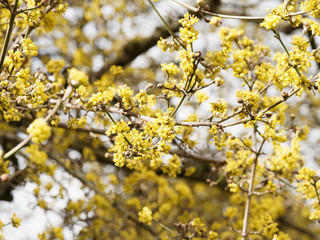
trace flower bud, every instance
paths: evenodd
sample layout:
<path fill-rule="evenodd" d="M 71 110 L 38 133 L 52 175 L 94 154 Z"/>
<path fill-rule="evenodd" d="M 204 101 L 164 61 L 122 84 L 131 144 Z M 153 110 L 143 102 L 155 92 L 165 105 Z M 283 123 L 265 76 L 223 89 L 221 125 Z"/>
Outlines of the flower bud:
<path fill-rule="evenodd" d="M 3 182 L 7 182 L 8 181 L 10 177 L 9 174 L 5 173 L 6 174 L 2 174 L 0 177 L 1 181 Z"/>

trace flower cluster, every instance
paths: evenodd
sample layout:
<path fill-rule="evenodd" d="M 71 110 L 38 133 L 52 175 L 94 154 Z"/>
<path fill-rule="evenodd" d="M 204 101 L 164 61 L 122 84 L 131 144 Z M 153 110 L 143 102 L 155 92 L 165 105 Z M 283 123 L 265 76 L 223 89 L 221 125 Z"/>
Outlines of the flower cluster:
<path fill-rule="evenodd" d="M 217 99 L 217 102 L 215 103 L 210 103 L 211 110 L 212 112 L 212 116 L 215 117 L 221 117 L 225 116 L 225 115 L 227 112 L 227 106 L 228 108 L 227 102 L 221 99 Z"/>
<path fill-rule="evenodd" d="M 180 69 L 173 63 L 168 63 L 170 64 L 164 63 L 162 63 L 161 66 L 162 67 L 161 70 L 167 73 L 168 77 L 171 77 L 175 75 L 180 72 Z"/>
<path fill-rule="evenodd" d="M 89 81 L 88 75 L 85 73 L 81 71 L 74 68 L 72 68 L 69 70 L 69 74 L 68 77 L 70 82 L 73 86 L 88 85 Z"/>
<path fill-rule="evenodd" d="M 19 227 L 21 222 L 21 218 L 16 215 L 16 213 L 13 213 L 13 216 L 11 218 L 11 222 L 13 227 L 18 228 Z"/>
<path fill-rule="evenodd" d="M 306 0 L 301 2 L 301 9 L 306 12 L 311 13 L 311 15 L 315 18 L 316 18 L 320 17 L 319 2 L 318 0 Z"/>
<path fill-rule="evenodd" d="M 33 142 L 37 143 L 41 143 L 47 140 L 51 135 L 51 128 L 47 125 L 46 121 L 42 118 L 37 118 L 39 119 L 34 120 L 34 122 L 30 124 L 30 125 L 27 130 L 27 131 L 30 135 Z"/>
<path fill-rule="evenodd" d="M 147 207 L 143 207 L 142 211 L 140 211 L 138 215 L 139 215 L 139 221 L 143 223 L 148 223 L 146 224 L 151 225 L 152 219 L 152 211 Z"/>
<path fill-rule="evenodd" d="M 199 21 L 199 19 L 198 18 L 194 16 L 189 14 L 189 12 L 187 12 L 184 16 L 184 18 L 178 21 L 181 23 L 182 27 L 181 29 L 180 27 L 180 37 L 181 37 L 183 41 L 187 42 L 189 44 L 193 42 L 198 39 L 197 35 L 200 33 L 197 31 L 195 31 L 193 25 Z"/>
<path fill-rule="evenodd" d="M 30 38 L 24 38 L 23 41 L 22 45 L 23 51 L 24 52 L 26 56 L 36 56 L 38 54 L 37 45 L 36 47 Z"/>
<path fill-rule="evenodd" d="M 312 220 L 316 220 L 319 221 L 320 219 L 320 198 L 319 200 L 320 179 L 317 175 L 316 177 L 316 172 L 312 170 L 308 167 L 303 167 L 299 172 L 299 173 L 296 178 L 297 178 L 298 182 L 297 183 L 297 187 L 296 191 L 302 193 L 306 199 L 311 199 L 316 198 L 312 205 L 313 210 L 309 217 L 311 221 Z"/>
<path fill-rule="evenodd" d="M 272 12 L 267 15 L 264 20 L 260 25 L 261 27 L 265 27 L 268 30 L 275 30 L 277 27 L 279 23 L 283 21 L 284 15 L 288 13 L 287 11 L 286 4 L 285 3 L 278 5 L 274 10 L 273 8 Z"/>

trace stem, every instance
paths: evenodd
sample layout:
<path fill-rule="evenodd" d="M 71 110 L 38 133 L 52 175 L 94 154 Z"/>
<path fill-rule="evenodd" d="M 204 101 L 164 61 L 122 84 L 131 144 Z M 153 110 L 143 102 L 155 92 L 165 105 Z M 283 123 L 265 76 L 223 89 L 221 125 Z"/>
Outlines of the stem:
<path fill-rule="evenodd" d="M 16 12 L 16 14 L 20 14 L 25 12 L 34 10 L 39 8 L 43 5 L 43 1 L 42 3 L 34 7 L 26 9 L 22 9 Z"/>
<path fill-rule="evenodd" d="M 199 12 L 204 13 L 208 15 L 217 17 L 230 19 L 249 20 L 264 20 L 265 16 L 243 16 L 229 15 L 219 14 L 211 12 L 206 11 L 198 8 L 196 8 L 184 3 L 179 0 L 171 0 L 182 6 L 190 10 L 195 12 Z M 284 17 L 288 17 L 293 16 L 306 14 L 308 12 L 306 11 L 299 11 L 301 12 L 297 12 L 285 15 Z"/>
<path fill-rule="evenodd" d="M 172 118 L 180 107 L 187 95 L 185 94 L 184 94 L 179 103 L 175 109 L 170 116 Z"/>
<path fill-rule="evenodd" d="M 103 104 L 102 107 L 105 112 L 108 116 L 110 120 L 111 120 L 114 125 L 116 125 L 116 122 L 111 115 L 107 109 Z M 133 145 L 126 136 L 122 133 L 122 135 L 127 143 L 128 143 L 129 146 L 133 146 Z"/>
<path fill-rule="evenodd" d="M 112 122 L 114 124 L 116 124 L 115 120 L 113 118 L 109 112 L 106 108 L 107 107 L 103 106 L 103 109 L 109 118 Z"/>
<path fill-rule="evenodd" d="M 154 220 L 154 222 L 158 223 L 161 227 L 170 232 L 178 236 L 179 234 L 166 226 L 159 221 Z"/>
<path fill-rule="evenodd" d="M 254 160 L 252 165 L 251 176 L 249 184 L 248 193 L 246 204 L 245 212 L 243 222 L 243 226 L 241 234 L 242 238 L 242 240 L 246 240 L 248 235 L 248 227 L 250 210 L 251 198 L 254 193 L 254 182 L 256 171 L 257 164 L 258 162 L 258 158 L 261 152 L 263 144 L 264 144 L 265 140 L 264 138 L 263 140 L 258 151 L 257 153 L 256 151 L 256 156 Z"/>
<path fill-rule="evenodd" d="M 256 171 L 257 159 L 256 157 L 252 165 L 252 172 L 250 181 L 249 185 L 248 194 L 245 211 L 243 222 L 243 226 L 241 236 L 242 234 L 242 240 L 246 240 L 248 234 L 248 230 L 249 216 L 250 210 L 251 198 L 253 194 L 254 180 Z"/>
<path fill-rule="evenodd" d="M 19 0 L 16 0 L 13 8 L 11 12 L 10 23 L 8 29 L 7 27 L 6 37 L 5 35 L 4 45 L 2 49 L 0 60 L 0 71 L 2 71 L 2 66 L 3 68 L 4 61 L 7 51 L 9 43 L 11 36 L 15 18 Z"/>
<path fill-rule="evenodd" d="M 174 34 L 166 22 L 158 11 L 155 7 L 151 0 L 148 0 L 148 1 L 157 14 L 160 18 L 161 20 L 164 24 L 166 28 L 172 37 L 179 43 L 181 47 L 185 49 L 184 45 L 180 42 L 180 41 Z"/>
<path fill-rule="evenodd" d="M 5 160 L 9 158 L 14 154 L 17 152 L 26 145 L 27 145 L 30 140 L 31 140 L 31 136 L 29 136 L 21 142 L 8 152 L 2 157 L 4 161 Z"/>
<path fill-rule="evenodd" d="M 275 30 L 272 31 L 275 33 L 275 37 L 279 40 L 284 49 L 289 57 L 290 57 L 289 51 L 287 49 L 285 45 L 282 40 L 279 32 Z"/>
<path fill-rule="evenodd" d="M 314 183 L 312 184 L 315 190 L 318 201 L 320 204 L 320 198 L 318 190 L 316 185 L 317 181 L 313 179 L 314 181 Z"/>

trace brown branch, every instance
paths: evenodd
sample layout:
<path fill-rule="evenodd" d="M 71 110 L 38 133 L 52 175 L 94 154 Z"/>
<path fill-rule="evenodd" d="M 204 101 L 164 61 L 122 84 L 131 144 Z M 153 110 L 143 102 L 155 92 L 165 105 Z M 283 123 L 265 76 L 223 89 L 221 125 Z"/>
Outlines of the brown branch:
<path fill-rule="evenodd" d="M 132 61 L 137 57 L 144 53 L 151 48 L 156 45 L 161 36 L 162 38 L 166 38 L 170 36 L 169 32 L 167 31 L 165 27 L 160 27 L 155 30 L 155 32 L 151 35 L 153 36 L 138 39 L 134 39 L 129 42 L 123 47 L 123 51 L 120 56 L 119 56 L 115 59 L 112 61 L 105 64 L 97 73 L 93 73 L 91 77 L 90 81 L 93 82 L 98 79 L 100 79 L 103 74 L 107 71 L 109 70 L 110 66 L 115 65 L 120 66 L 124 66 L 128 64 Z M 171 27 L 172 31 L 176 32 L 180 26 L 177 24 L 173 25 L 171 25 Z"/>

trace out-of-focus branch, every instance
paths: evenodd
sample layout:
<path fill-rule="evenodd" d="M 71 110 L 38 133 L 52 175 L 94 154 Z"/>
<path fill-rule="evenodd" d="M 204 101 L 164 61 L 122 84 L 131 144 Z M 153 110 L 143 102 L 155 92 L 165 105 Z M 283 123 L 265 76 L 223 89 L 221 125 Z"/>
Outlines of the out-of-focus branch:
<path fill-rule="evenodd" d="M 72 176 L 76 178 L 84 185 L 93 191 L 106 199 L 111 201 L 110 196 L 100 189 L 96 187 L 96 185 L 90 181 L 86 179 L 86 178 L 83 173 L 66 166 L 63 160 L 58 156 L 54 156 L 51 154 L 50 157 L 60 165 L 67 172 Z M 117 202 L 113 202 L 112 205 L 119 211 L 123 214 L 123 216 L 131 220 L 144 229 L 150 233 L 157 239 L 157 233 L 151 228 L 145 224 L 141 222 L 135 217 L 131 214 L 124 210 Z M 52 153 L 54 151 L 49 151 Z"/>
<path fill-rule="evenodd" d="M 97 79 L 101 78 L 101 77 L 105 72 L 109 70 L 110 66 L 115 65 L 120 66 L 124 66 L 131 62 L 133 60 L 138 56 L 142 54 L 157 44 L 157 41 L 161 38 L 159 37 L 165 38 L 169 37 L 170 33 L 167 31 L 165 27 L 160 27 L 155 30 L 155 32 L 149 37 L 137 39 L 134 39 L 129 42 L 124 46 L 123 51 L 118 57 L 111 62 L 107 63 L 96 73 L 92 76 L 90 81 L 93 82 Z M 180 25 L 176 24 L 170 26 L 173 32 L 175 32 L 178 30 L 179 26 Z"/>

